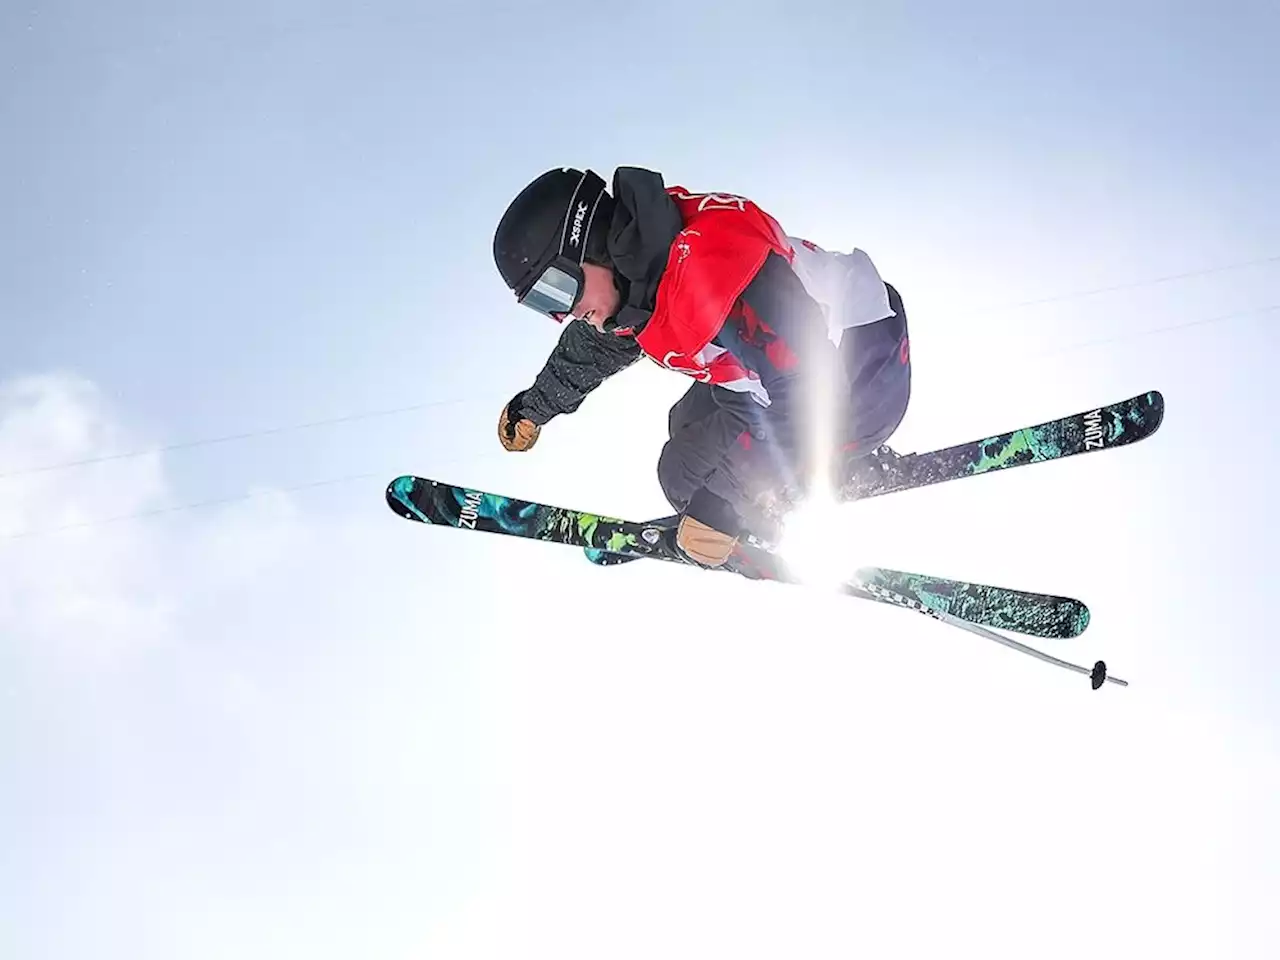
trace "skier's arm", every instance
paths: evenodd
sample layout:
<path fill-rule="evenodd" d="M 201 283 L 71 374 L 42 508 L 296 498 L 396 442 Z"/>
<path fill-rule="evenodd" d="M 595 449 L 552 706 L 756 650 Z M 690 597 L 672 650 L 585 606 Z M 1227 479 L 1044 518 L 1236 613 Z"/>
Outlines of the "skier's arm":
<path fill-rule="evenodd" d="M 606 379 L 635 362 L 642 354 L 634 338 L 602 333 L 583 321 L 574 320 L 566 326 L 555 348 L 531 386 L 513 398 L 518 409 L 512 409 L 511 414 L 541 426 L 556 416 L 576 411 L 583 399 Z"/>

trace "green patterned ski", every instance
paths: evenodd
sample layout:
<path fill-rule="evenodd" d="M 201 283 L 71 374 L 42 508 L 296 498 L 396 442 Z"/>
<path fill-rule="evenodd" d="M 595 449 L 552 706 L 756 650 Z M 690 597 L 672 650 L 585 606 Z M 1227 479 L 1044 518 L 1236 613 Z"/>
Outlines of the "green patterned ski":
<path fill-rule="evenodd" d="M 838 496 L 843 500 L 858 500 L 954 480 L 1131 445 L 1153 435 L 1162 423 L 1165 401 L 1160 391 L 1149 391 L 1119 402 L 1021 429 L 946 448 L 888 459 L 868 458 L 866 467 L 844 481 Z"/>
<path fill-rule="evenodd" d="M 494 533 L 585 548 L 623 558 L 651 558 L 693 566 L 674 546 L 674 525 L 662 521 L 640 523 L 488 493 L 414 476 L 399 476 L 386 489 L 386 503 L 396 514 L 416 522 Z M 870 567 L 862 570 L 841 589 L 847 595 L 960 619 L 979 625 L 1047 638 L 1077 637 L 1089 623 L 1089 609 L 1079 600 Z M 741 567 L 733 572 L 755 579 L 795 583 L 778 555 L 747 545 L 740 553 Z"/>
<path fill-rule="evenodd" d="M 991 437 L 928 452 L 886 458 L 876 454 L 861 460 L 857 472 L 844 478 L 838 494 L 839 501 L 854 501 L 1027 465 L 1130 445 L 1153 435 L 1162 423 L 1165 401 L 1160 391 L 1149 391 L 1120 402 Z M 586 549 L 587 559 L 599 566 L 615 566 L 638 558 L 601 549 Z"/>
<path fill-rule="evenodd" d="M 882 601 L 901 604 L 904 597 L 925 610 L 945 614 L 987 627 L 1046 638 L 1064 639 L 1078 636 L 1084 632 L 1090 622 L 1090 610 L 1084 603 L 1073 598 L 1017 590 L 899 571 L 878 567 L 865 567 L 857 570 L 854 580 L 860 591 Z"/>

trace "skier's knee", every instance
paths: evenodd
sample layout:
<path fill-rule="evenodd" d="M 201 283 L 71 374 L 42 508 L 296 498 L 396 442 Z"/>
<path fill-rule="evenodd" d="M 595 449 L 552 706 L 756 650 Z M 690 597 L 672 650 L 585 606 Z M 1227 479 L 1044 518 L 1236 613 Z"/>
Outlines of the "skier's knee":
<path fill-rule="evenodd" d="M 672 440 L 663 445 L 657 464 L 657 478 L 664 495 L 673 509 L 679 512 L 686 507 L 696 487 L 684 466 L 676 444 Z"/>

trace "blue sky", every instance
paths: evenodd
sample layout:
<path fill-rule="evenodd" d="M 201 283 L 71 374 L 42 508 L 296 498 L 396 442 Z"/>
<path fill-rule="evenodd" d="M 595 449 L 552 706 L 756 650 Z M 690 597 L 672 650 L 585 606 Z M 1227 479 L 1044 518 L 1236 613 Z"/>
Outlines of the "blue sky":
<path fill-rule="evenodd" d="M 1273 50 L 1280 14 L 1268 3 L 784 5 L 474 3 L 456 6 L 231 1 L 220 5 L 19 3 L 0 13 L 0 632 L 0 954 L 21 958 L 383 957 L 919 956 L 981 948 L 987 957 L 1274 957 L 1280 853 L 1279 655 L 1266 594 L 1275 582 L 1275 377 L 1280 311 L 1280 73 Z M 504 455 L 493 437 L 498 410 L 540 368 L 559 331 L 512 305 L 490 262 L 491 231 L 511 195 L 540 171 L 558 165 L 646 165 L 691 188 L 750 194 L 793 232 L 835 249 L 864 248 L 904 296 L 913 334 L 914 399 L 894 446 L 927 450 L 1160 388 L 1170 405 L 1159 436 L 1133 450 L 862 503 L 842 514 L 851 560 L 1080 596 L 1095 612 L 1087 634 L 1052 651 L 1084 663 L 1103 656 L 1133 686 L 1094 694 L 1076 678 L 904 612 L 645 564 L 599 572 L 571 551 L 409 526 L 386 511 L 382 484 L 403 472 L 638 518 L 666 512 L 653 470 L 680 377 L 638 364 L 551 426 L 529 456 Z M 425 404 L 409 412 L 164 452 L 166 445 Z M 148 454 L 35 473 L 31 469 L 132 451 Z M 718 625 L 688 611 L 722 607 Z"/>

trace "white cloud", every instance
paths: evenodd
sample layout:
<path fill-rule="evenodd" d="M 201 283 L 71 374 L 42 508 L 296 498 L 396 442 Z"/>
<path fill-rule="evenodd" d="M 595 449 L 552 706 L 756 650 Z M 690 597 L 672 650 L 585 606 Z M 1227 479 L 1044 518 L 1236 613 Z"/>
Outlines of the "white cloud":
<path fill-rule="evenodd" d="M 161 568 L 151 531 L 118 528 L 103 536 L 103 530 L 80 524 L 166 505 L 168 494 L 157 454 L 54 471 L 39 468 L 109 455 L 137 443 L 112 415 L 102 394 L 90 383 L 74 377 L 53 375 L 25 378 L 0 385 L 0 561 L 0 633 L 22 644 L 62 645 L 62 652 L 86 657 L 156 640 L 165 633 L 166 601 L 152 587 Z"/>
<path fill-rule="evenodd" d="M 148 441 L 127 427 L 98 387 L 80 377 L 53 374 L 23 378 L 0 385 L 0 512 L 0 633 L 61 655 L 96 660 L 172 639 L 176 609 L 183 603 L 248 580 L 281 558 L 296 530 L 290 500 L 273 493 L 191 515 L 152 519 L 140 516 L 181 505 L 166 477 L 160 452 L 113 459 L 114 454 L 148 449 Z M 61 469 L 43 469 L 63 464 L 80 464 Z"/>
<path fill-rule="evenodd" d="M 494 860 L 490 839 L 500 739 L 491 639 L 482 633 L 465 644 L 449 643 L 450 633 L 474 615 L 467 603 L 433 608 L 434 591 L 464 597 L 476 565 L 440 568 L 426 539 L 387 512 L 376 483 L 356 492 L 356 514 L 339 506 L 317 524 L 289 494 L 256 485 L 250 498 L 196 510 L 170 509 L 204 496 L 175 488 L 163 455 L 101 459 L 150 446 L 91 382 L 52 374 L 0 384 L 0 474 L 0 568 L 0 850 L 0 954 L 17 957 L 279 956 L 301 949 L 311 957 L 346 956 L 372 938 L 388 945 L 384 956 L 401 956 L 443 902 L 442 888 L 470 900 L 484 876 L 455 880 L 455 868 Z M 254 466 L 231 456 L 223 462 L 251 475 Z M 159 510 L 160 518 L 102 522 Z M 95 460 L 63 470 L 44 466 Z"/>

